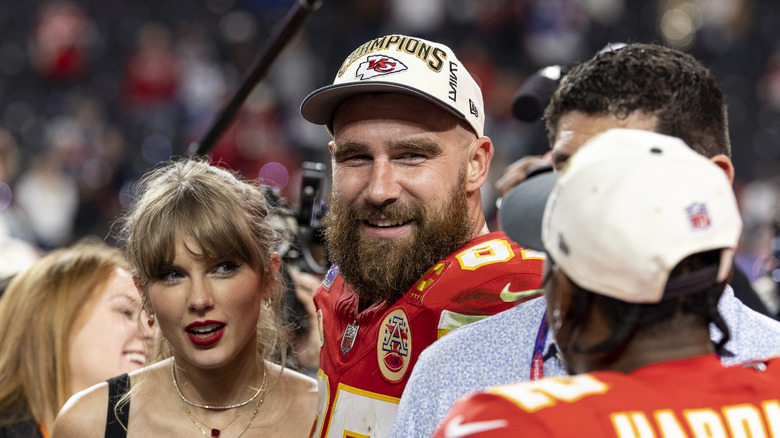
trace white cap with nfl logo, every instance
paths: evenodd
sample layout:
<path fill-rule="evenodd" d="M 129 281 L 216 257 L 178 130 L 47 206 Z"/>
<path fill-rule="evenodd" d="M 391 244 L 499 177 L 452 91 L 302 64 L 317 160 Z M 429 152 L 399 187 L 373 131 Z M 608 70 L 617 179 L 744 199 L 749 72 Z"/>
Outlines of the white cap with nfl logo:
<path fill-rule="evenodd" d="M 729 180 L 720 168 L 691 149 L 681 139 L 648 131 L 628 129 L 613 129 L 594 137 L 572 156 L 558 178 L 547 202 L 542 221 L 542 241 L 550 257 L 574 283 L 592 292 L 635 303 L 656 303 L 670 296 L 668 280 L 673 268 L 686 257 L 700 252 L 722 249 L 720 267 L 711 273 L 709 280 L 724 281 L 730 271 L 742 224 L 736 200 Z M 674 292 L 678 295 L 700 289 L 702 285 L 689 282 Z"/>
<path fill-rule="evenodd" d="M 377 92 L 386 92 L 408 94 L 430 101 L 469 123 L 478 137 L 483 135 L 485 117 L 481 89 L 448 46 L 414 37 L 399 35 L 388 35 L 365 43 L 353 51 L 343 63 L 332 85 L 316 90 L 306 97 L 301 106 L 301 115 L 312 123 L 324 125 L 332 135 L 333 114 L 338 105 L 349 97 L 358 94 Z"/>

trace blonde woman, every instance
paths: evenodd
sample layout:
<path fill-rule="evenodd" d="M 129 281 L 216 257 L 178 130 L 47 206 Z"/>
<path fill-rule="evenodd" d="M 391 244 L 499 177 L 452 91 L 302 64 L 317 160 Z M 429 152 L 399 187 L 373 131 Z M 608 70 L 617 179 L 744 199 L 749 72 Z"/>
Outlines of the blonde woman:
<path fill-rule="evenodd" d="M 123 242 L 152 324 L 158 326 L 162 337 L 159 362 L 119 380 L 97 385 L 71 398 L 56 420 L 53 437 L 191 437 L 195 435 L 224 438 L 245 437 L 307 437 L 315 417 L 317 381 L 281 366 L 286 348 L 280 316 L 282 293 L 279 256 L 273 252 L 276 236 L 267 219 L 268 209 L 261 188 L 238 179 L 234 174 L 197 159 L 167 163 L 146 175 L 140 183 L 140 196 L 123 219 Z"/>
<path fill-rule="evenodd" d="M 139 369 L 145 364 L 150 336 L 139 328 L 141 301 L 121 252 L 98 240 L 87 240 L 66 248 L 55 250 L 15 276 L 0 301 L 0 417 L 0 436 L 47 437 L 58 411 L 73 394 L 118 374 Z"/>

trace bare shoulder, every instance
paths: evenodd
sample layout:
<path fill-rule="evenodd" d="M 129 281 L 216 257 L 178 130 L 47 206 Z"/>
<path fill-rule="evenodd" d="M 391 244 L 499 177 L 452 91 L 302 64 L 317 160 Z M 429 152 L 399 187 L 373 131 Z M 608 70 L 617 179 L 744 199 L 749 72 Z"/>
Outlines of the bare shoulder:
<path fill-rule="evenodd" d="M 315 412 L 316 408 L 318 392 L 318 385 L 316 380 L 303 374 L 288 368 L 283 368 L 279 365 L 267 362 L 269 369 L 269 375 L 280 376 L 278 380 L 270 390 L 280 397 L 279 403 L 286 408 L 283 409 L 302 414 L 309 412 Z"/>
<path fill-rule="evenodd" d="M 267 363 L 269 370 L 269 375 L 280 376 L 273 386 L 269 388 L 269 405 L 262 420 L 265 436 L 273 437 L 282 436 L 286 438 L 299 437 L 308 437 L 312 430 L 316 414 L 318 394 L 317 380 L 288 368 L 282 369 L 279 365 Z"/>
<path fill-rule="evenodd" d="M 72 396 L 63 407 L 56 418 L 52 433 L 52 438 L 85 437 L 104 437 L 108 406 L 108 384 L 104 382 L 80 392 Z"/>
<path fill-rule="evenodd" d="M 305 401 L 312 397 L 316 400 L 318 389 L 318 384 L 316 380 L 299 372 L 286 368 L 284 368 L 280 383 L 293 392 L 300 395 L 300 398 Z"/>

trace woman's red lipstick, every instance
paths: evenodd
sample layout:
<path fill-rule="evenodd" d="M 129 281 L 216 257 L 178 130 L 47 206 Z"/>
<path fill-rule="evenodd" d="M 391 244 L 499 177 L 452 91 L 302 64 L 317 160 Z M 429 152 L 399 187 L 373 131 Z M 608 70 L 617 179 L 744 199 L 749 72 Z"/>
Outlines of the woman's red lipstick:
<path fill-rule="evenodd" d="M 192 343 L 200 347 L 207 347 L 212 345 L 219 341 L 224 333 L 225 322 L 208 320 L 206 321 L 197 321 L 190 324 L 185 328 L 188 336 Z"/>

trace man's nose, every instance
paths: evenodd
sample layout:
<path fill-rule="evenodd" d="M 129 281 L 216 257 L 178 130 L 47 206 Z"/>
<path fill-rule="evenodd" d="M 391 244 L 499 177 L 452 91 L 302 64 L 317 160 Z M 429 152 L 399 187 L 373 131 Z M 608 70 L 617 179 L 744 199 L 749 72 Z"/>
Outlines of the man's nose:
<path fill-rule="evenodd" d="M 389 162 L 381 160 L 376 160 L 372 166 L 369 184 L 366 193 L 367 200 L 375 205 L 384 205 L 393 202 L 399 198 L 401 189 L 398 180 L 398 176 Z"/>

